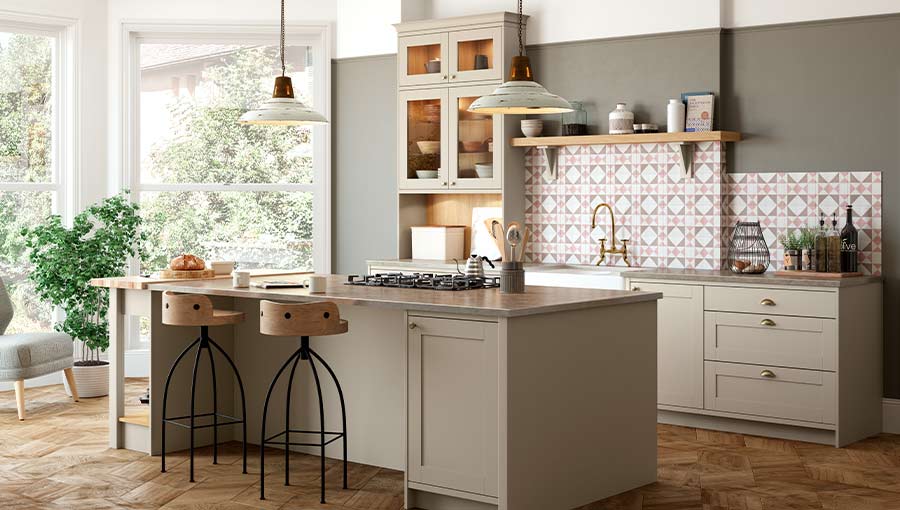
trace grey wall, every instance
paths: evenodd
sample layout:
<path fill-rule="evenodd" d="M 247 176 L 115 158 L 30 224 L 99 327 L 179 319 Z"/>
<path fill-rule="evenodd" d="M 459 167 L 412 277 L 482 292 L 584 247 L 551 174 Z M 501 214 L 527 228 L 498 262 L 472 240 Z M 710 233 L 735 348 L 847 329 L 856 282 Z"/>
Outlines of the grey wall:
<path fill-rule="evenodd" d="M 335 60 L 332 64 L 332 198 L 332 273 L 365 273 L 365 259 L 396 257 L 397 241 L 396 117 L 396 55 Z"/>
<path fill-rule="evenodd" d="M 877 17 L 737 30 L 723 35 L 722 82 L 723 127 L 743 132 L 747 140 L 733 145 L 727 165 L 731 172 L 811 171 L 883 171 L 883 270 L 885 277 L 885 395 L 900 397 L 900 321 L 896 312 L 900 306 L 900 222 L 894 221 L 900 211 L 900 58 L 900 16 Z"/>
<path fill-rule="evenodd" d="M 585 102 L 590 133 L 608 133 L 608 115 L 617 102 L 626 102 L 634 113 L 637 122 L 658 124 L 662 127 L 666 122 L 666 106 L 669 98 L 678 98 L 681 92 L 692 91 L 720 92 L 719 75 L 720 30 L 709 30 L 660 35 L 529 46 L 526 51 L 531 60 L 536 80 L 552 92 L 570 100 Z M 554 121 L 551 130 L 557 129 L 558 114 L 542 118 Z"/>
<path fill-rule="evenodd" d="M 891 16 L 744 29 L 733 31 L 703 31 L 629 38 L 532 46 L 528 48 L 537 80 L 553 92 L 572 100 L 586 101 L 592 133 L 607 132 L 607 114 L 618 100 L 632 105 L 638 121 L 665 124 L 665 101 L 684 91 L 709 90 L 719 93 L 718 126 L 743 133 L 746 139 L 729 150 L 727 166 L 730 172 L 810 171 L 883 171 L 883 268 L 885 275 L 885 395 L 900 398 L 900 317 L 895 312 L 900 306 L 900 222 L 896 222 L 900 201 L 900 16 Z M 334 65 L 334 271 L 362 272 L 365 258 L 394 256 L 396 247 L 395 172 L 395 57 L 378 57 L 337 61 Z"/>

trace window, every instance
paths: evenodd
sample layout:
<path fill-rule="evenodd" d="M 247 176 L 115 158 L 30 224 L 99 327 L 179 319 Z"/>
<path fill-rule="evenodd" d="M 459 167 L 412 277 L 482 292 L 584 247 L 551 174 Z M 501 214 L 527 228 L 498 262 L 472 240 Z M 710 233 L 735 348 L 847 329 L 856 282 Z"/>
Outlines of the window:
<path fill-rule="evenodd" d="M 128 26 L 132 47 L 126 61 L 131 72 L 128 86 L 133 96 L 126 114 L 131 132 L 126 135 L 126 182 L 141 205 L 145 231 L 150 239 L 149 256 L 139 268 L 144 273 L 163 269 L 172 257 L 189 252 L 210 260 L 234 260 L 240 268 L 280 268 L 326 272 L 330 269 L 329 224 L 329 128 L 325 126 L 276 127 L 239 125 L 238 117 L 271 96 L 275 76 L 281 74 L 277 26 L 260 33 L 260 27 L 224 28 L 229 33 L 215 34 L 219 26 Z M 285 59 L 296 97 L 328 115 L 329 35 L 326 27 L 287 27 Z M 129 350 L 147 348 L 147 321 L 139 326 L 132 323 Z"/>
<path fill-rule="evenodd" d="M 170 258 L 189 251 L 209 260 L 235 260 L 241 268 L 262 267 L 325 271 L 328 267 L 326 200 L 327 128 L 309 126 L 278 128 L 237 124 L 239 116 L 271 96 L 274 77 L 281 73 L 275 36 L 229 35 L 225 37 L 156 36 L 144 32 L 136 39 L 139 68 L 139 91 L 137 121 L 138 147 L 134 148 L 133 188 L 145 219 L 144 228 L 150 237 L 149 258 L 143 262 L 143 272 L 162 269 Z M 321 37 L 288 37 L 285 57 L 296 95 L 309 105 L 324 103 L 327 73 Z"/>
<path fill-rule="evenodd" d="M 15 310 L 14 318 L 7 332 L 52 330 L 53 312 L 50 306 L 37 299 L 27 278 L 29 270 L 21 230 L 41 222 L 52 213 L 67 216 L 65 185 L 67 171 L 71 170 L 70 158 L 64 152 L 66 129 L 66 111 L 72 107 L 63 103 L 69 76 L 60 60 L 68 40 L 64 28 L 43 26 L 11 20 L 0 20 L 0 275 L 9 290 Z"/>

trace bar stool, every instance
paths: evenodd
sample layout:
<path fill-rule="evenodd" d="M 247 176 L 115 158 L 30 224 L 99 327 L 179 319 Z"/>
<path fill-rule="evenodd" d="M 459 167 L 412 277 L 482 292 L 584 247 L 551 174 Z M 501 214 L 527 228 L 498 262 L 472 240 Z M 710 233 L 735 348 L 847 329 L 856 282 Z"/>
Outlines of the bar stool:
<path fill-rule="evenodd" d="M 244 321 L 245 313 L 237 311 L 214 309 L 211 301 L 207 296 L 192 294 L 182 294 L 166 291 L 162 297 L 162 324 L 174 326 L 200 326 L 200 336 L 179 355 L 171 367 L 166 380 L 162 406 L 161 435 L 161 471 L 166 473 L 166 425 L 170 424 L 190 429 L 190 482 L 194 482 L 194 430 L 213 427 L 213 464 L 217 464 L 218 456 L 218 427 L 242 423 L 243 473 L 247 474 L 246 421 L 246 406 L 242 381 L 236 366 L 229 356 L 209 335 L 209 326 L 233 325 Z M 181 360 L 196 346 L 196 352 L 192 373 L 190 414 L 185 416 L 167 417 L 167 398 L 172 377 Z M 239 385 L 241 394 L 242 416 L 239 418 L 219 413 L 217 403 L 216 369 L 213 354 L 213 348 L 219 351 L 231 367 Z M 211 413 L 195 414 L 195 404 L 198 367 L 204 348 L 208 354 L 212 379 L 213 409 Z M 196 418 L 212 416 L 213 424 L 199 425 L 195 423 Z M 181 423 L 185 419 L 189 420 L 188 424 Z M 220 417 L 227 421 L 219 422 Z"/>
<path fill-rule="evenodd" d="M 265 444 L 284 445 L 285 486 L 289 485 L 289 458 L 290 446 L 316 446 L 320 447 L 321 491 L 321 503 L 325 505 L 325 446 L 342 437 L 343 443 L 343 488 L 347 490 L 347 446 L 345 402 L 340 384 L 333 370 L 309 345 L 309 337 L 341 334 L 348 332 L 348 321 L 341 319 L 336 304 L 329 302 L 322 302 L 299 304 L 285 304 L 264 300 L 260 304 L 260 332 L 266 335 L 300 337 L 300 348 L 291 355 L 279 370 L 270 384 L 265 400 L 262 419 L 260 450 L 260 500 L 265 499 L 264 486 Z M 316 431 L 294 430 L 290 427 L 291 390 L 296 369 L 300 360 L 308 361 L 315 381 L 319 405 L 320 429 Z M 327 370 L 336 385 L 341 405 L 342 423 L 342 432 L 330 432 L 325 430 L 324 406 L 319 376 L 313 358 Z M 293 363 L 288 380 L 284 430 L 266 438 L 267 411 L 273 390 L 283 372 Z M 319 435 L 319 443 L 290 442 L 290 433 Z M 284 441 L 274 441 L 283 435 Z M 326 435 L 331 437 L 326 442 Z"/>

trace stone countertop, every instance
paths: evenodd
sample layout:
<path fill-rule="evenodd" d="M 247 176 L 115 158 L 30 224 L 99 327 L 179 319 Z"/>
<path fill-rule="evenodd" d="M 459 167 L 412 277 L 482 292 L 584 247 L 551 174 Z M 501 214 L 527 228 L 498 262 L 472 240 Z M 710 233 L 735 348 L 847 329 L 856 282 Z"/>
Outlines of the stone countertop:
<path fill-rule="evenodd" d="M 329 275 L 326 293 L 311 294 L 306 288 L 263 289 L 254 287 L 246 288 L 233 288 L 230 280 L 188 280 L 177 282 L 163 282 L 150 284 L 149 289 L 155 291 L 170 291 L 254 299 L 267 299 L 296 302 L 331 301 L 339 304 L 381 307 L 429 312 L 450 313 L 497 317 L 514 317 L 653 301 L 662 298 L 662 293 L 612 290 L 576 289 L 548 287 L 527 287 L 524 294 L 503 294 L 497 289 L 489 289 L 465 291 L 435 291 L 423 289 L 408 289 L 343 285 L 347 280 L 347 276 Z M 279 280 L 302 281 L 307 275 L 288 275 L 275 278 Z M 265 277 L 254 277 L 253 281 L 260 281 Z"/>
<path fill-rule="evenodd" d="M 623 276 L 630 278 L 649 278 L 662 280 L 685 281 L 700 281 L 714 283 L 736 283 L 752 285 L 785 285 L 811 287 L 838 288 L 862 285 L 882 281 L 882 277 L 867 275 L 855 277 L 839 278 L 820 278 L 800 275 L 794 276 L 786 276 L 776 275 L 772 272 L 760 274 L 736 274 L 729 270 L 702 270 L 650 268 L 644 269 L 636 268 L 625 272 Z"/>

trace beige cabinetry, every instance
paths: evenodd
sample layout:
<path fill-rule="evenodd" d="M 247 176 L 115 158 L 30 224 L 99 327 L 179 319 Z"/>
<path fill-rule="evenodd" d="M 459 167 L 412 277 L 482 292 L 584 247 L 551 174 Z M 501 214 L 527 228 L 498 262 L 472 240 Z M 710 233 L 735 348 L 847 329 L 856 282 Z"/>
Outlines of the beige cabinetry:
<path fill-rule="evenodd" d="M 498 324 L 494 322 L 409 315 L 408 320 L 408 477 L 409 483 L 492 497 L 498 497 L 499 436 L 498 411 Z"/>
<path fill-rule="evenodd" d="M 662 292 L 664 297 L 658 304 L 658 363 L 660 420 L 673 423 L 830 443 L 841 446 L 881 432 L 882 313 L 881 282 L 817 287 L 794 284 L 746 285 L 702 280 L 672 282 L 629 276 L 629 288 Z"/>
<path fill-rule="evenodd" d="M 657 309 L 658 323 L 658 404 L 698 409 L 703 407 L 703 290 L 701 286 L 642 282 L 631 286 L 633 290 L 660 292 L 664 295 L 658 303 Z"/>

